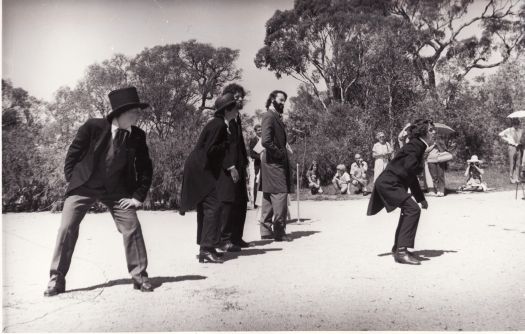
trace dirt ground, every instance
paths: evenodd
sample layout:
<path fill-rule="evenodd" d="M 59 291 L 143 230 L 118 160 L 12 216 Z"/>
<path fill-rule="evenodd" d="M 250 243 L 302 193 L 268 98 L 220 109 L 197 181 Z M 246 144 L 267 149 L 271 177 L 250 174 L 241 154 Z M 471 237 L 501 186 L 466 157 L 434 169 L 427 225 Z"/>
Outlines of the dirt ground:
<path fill-rule="evenodd" d="M 199 247 L 195 244 L 196 214 L 188 213 L 183 217 L 174 212 L 139 212 L 149 257 L 149 273 L 156 288 L 153 293 L 143 293 L 133 290 L 126 268 L 122 240 L 109 214 L 89 214 L 82 224 L 72 266 L 67 277 L 67 292 L 49 299 L 43 296 L 60 216 L 52 213 L 3 214 L 3 330 L 9 332 L 195 331 L 280 330 L 525 330 L 525 202 L 507 191 L 482 194 L 455 194 L 443 198 L 429 197 L 429 210 L 423 212 L 416 241 L 416 253 L 427 259 L 419 266 L 400 265 L 394 262 L 390 252 L 399 212 L 369 217 L 365 215 L 368 199 L 341 201 L 309 201 L 300 203 L 301 221 L 292 221 L 286 229 L 294 240 L 288 243 L 260 241 L 254 210 L 248 211 L 244 240 L 257 242 L 257 246 L 238 253 L 228 253 L 225 264 L 200 264 L 195 258 Z M 292 201 L 292 218 L 296 218 L 296 203 Z"/>

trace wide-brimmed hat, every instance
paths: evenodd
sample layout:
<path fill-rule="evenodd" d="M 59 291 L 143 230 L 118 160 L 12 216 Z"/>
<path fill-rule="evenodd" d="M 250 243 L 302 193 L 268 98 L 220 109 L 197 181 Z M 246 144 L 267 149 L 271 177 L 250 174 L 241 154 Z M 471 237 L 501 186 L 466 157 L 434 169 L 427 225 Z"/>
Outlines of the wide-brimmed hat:
<path fill-rule="evenodd" d="M 236 101 L 233 94 L 229 93 L 228 93 L 218 97 L 215 101 L 215 106 L 216 112 L 219 112 L 231 105 L 236 104 Z"/>
<path fill-rule="evenodd" d="M 470 159 L 466 161 L 469 163 L 474 163 L 476 162 L 481 163 L 482 161 L 483 160 L 479 160 L 477 155 L 472 155 Z"/>
<path fill-rule="evenodd" d="M 111 91 L 108 95 L 112 110 L 107 117 L 112 118 L 116 117 L 126 111 L 137 107 L 143 109 L 149 107 L 149 104 L 141 102 L 138 95 L 137 91 L 135 87 L 127 87 Z"/>

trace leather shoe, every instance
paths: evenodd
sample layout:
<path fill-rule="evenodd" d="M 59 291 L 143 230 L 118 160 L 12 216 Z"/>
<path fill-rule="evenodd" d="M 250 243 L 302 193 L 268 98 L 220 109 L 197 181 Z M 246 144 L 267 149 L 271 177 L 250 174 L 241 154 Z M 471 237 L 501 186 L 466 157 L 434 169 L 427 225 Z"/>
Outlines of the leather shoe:
<path fill-rule="evenodd" d="M 223 252 L 239 252 L 241 251 L 241 247 L 237 246 L 230 242 L 227 242 L 227 243 L 217 248 Z"/>
<path fill-rule="evenodd" d="M 406 250 L 397 250 L 394 254 L 394 258 L 395 262 L 403 264 L 417 265 L 421 264 L 419 260 L 413 256 L 412 257 L 411 253 Z"/>
<path fill-rule="evenodd" d="M 241 248 L 247 248 L 255 246 L 253 243 L 248 243 L 241 239 L 241 240 L 233 244 Z"/>
<path fill-rule="evenodd" d="M 273 239 L 278 242 L 282 242 L 283 241 L 288 242 L 292 241 L 292 238 L 286 235 L 284 235 L 277 237 L 277 236 Z"/>
<path fill-rule="evenodd" d="M 201 251 L 198 256 L 198 259 L 200 263 L 223 263 L 223 260 L 220 258 L 214 253 L 207 251 Z"/>
<path fill-rule="evenodd" d="M 44 292 L 44 296 L 49 297 L 57 295 L 65 292 L 65 286 L 51 286 L 53 287 L 48 287 Z"/>
<path fill-rule="evenodd" d="M 265 235 L 261 236 L 261 239 L 274 239 L 274 236 L 272 235 Z"/>
<path fill-rule="evenodd" d="M 139 290 L 143 292 L 153 292 L 153 288 L 150 282 L 148 281 L 143 282 L 141 283 L 134 281 L 133 286 L 134 289 Z"/>

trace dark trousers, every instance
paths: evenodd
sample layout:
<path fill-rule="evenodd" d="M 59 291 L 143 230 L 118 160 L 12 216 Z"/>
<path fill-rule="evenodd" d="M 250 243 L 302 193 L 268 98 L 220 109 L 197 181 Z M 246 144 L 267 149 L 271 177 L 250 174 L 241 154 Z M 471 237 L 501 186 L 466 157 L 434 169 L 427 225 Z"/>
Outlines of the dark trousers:
<path fill-rule="evenodd" d="M 201 250 L 210 250 L 219 246 L 220 234 L 220 219 L 221 203 L 218 199 L 215 187 L 197 206 L 197 244 L 199 244 Z"/>
<path fill-rule="evenodd" d="M 247 211 L 247 198 L 246 183 L 244 178 L 241 174 L 241 178 L 235 185 L 235 202 L 221 202 L 221 242 L 223 243 L 231 242 L 235 244 L 239 243 L 242 239 Z"/>
<path fill-rule="evenodd" d="M 443 163 L 428 163 L 429 172 L 430 172 L 432 179 L 434 187 L 434 191 L 436 192 L 440 192 L 444 194 L 445 190 L 445 173 Z"/>
<path fill-rule="evenodd" d="M 414 248 L 415 238 L 419 221 L 421 212 L 419 205 L 410 197 L 406 200 L 400 205 L 401 213 L 396 231 L 394 245 L 394 249 L 401 247 Z"/>
<path fill-rule="evenodd" d="M 235 244 L 239 243 L 242 239 L 246 216 L 247 208 L 247 200 L 242 200 L 234 202 L 223 202 L 221 212 L 221 241 L 224 245 L 224 243 L 231 242 Z"/>
<path fill-rule="evenodd" d="M 260 227 L 260 232 L 262 237 L 267 236 L 282 237 L 285 233 L 287 211 L 288 209 L 287 202 L 288 193 L 263 193 L 262 209 L 262 213 Z M 272 224 L 273 226 L 273 232 L 272 229 Z"/>
<path fill-rule="evenodd" d="M 95 196 L 71 195 L 65 199 L 62 215 L 61 224 L 59 230 L 52 260 L 50 274 L 53 278 L 54 284 L 65 284 L 65 277 L 69 270 L 74 250 L 78 237 L 80 224 L 86 214 L 91 207 L 97 200 Z M 138 219 L 135 208 L 121 209 L 117 199 L 99 198 L 102 203 L 107 206 L 113 218 L 117 228 L 123 237 L 126 258 L 128 270 L 134 280 L 138 282 L 143 282 L 147 277 L 146 267 L 148 263 L 146 250 L 139 220 Z"/>

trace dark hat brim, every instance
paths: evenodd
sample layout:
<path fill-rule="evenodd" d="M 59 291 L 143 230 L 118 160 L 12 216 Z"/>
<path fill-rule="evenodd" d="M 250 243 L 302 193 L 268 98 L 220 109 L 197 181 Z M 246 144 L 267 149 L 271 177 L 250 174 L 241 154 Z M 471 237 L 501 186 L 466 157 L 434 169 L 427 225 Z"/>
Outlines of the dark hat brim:
<path fill-rule="evenodd" d="M 147 103 L 127 103 L 129 104 L 124 104 L 120 106 L 116 109 L 111 111 L 108 115 L 107 117 L 110 118 L 116 117 L 126 111 L 137 107 L 141 109 L 145 109 L 151 106 Z"/>

